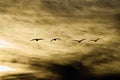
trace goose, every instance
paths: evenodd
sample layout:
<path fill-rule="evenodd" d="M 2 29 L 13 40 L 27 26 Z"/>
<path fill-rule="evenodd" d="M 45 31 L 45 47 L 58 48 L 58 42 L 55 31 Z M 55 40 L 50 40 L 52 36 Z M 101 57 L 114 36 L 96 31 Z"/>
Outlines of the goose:
<path fill-rule="evenodd" d="M 34 38 L 36 39 L 32 39 L 31 41 L 35 41 L 44 40 L 43 38 Z"/>
<path fill-rule="evenodd" d="M 98 39 L 91 40 L 89 41 L 93 41 L 96 42 L 101 39 L 103 38 L 96 38 Z"/>
<path fill-rule="evenodd" d="M 53 38 L 53 40 L 52 38 L 50 42 L 54 41 L 61 40 L 60 38 Z"/>
<path fill-rule="evenodd" d="M 82 39 L 80 40 L 72 40 L 77 42 L 80 43 L 85 40 L 87 39 Z"/>

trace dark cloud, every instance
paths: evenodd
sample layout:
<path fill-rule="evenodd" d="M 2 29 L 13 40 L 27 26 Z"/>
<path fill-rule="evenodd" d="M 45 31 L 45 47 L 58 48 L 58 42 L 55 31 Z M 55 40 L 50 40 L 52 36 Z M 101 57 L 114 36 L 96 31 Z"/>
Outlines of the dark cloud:
<path fill-rule="evenodd" d="M 31 14 L 22 10 L 28 10 L 35 11 L 33 12 L 37 15 L 49 15 L 47 14 L 42 14 L 41 12 L 45 11 L 51 13 L 53 14 L 51 15 L 65 16 L 67 17 L 68 16 L 70 17 L 78 15 L 87 14 L 85 15 L 92 14 L 97 14 L 95 13 L 99 14 L 100 13 L 104 15 L 104 14 L 108 14 L 117 13 L 119 12 L 120 5 L 120 1 L 118 0 L 59 0 L 61 1 L 57 0 L 31 0 L 33 1 L 29 0 L 25 0 L 21 1 L 17 0 L 3 0 L 5 1 L 0 1 L 0 11 L 1 13 L 22 14 Z M 110 11 L 113 10 L 112 12 Z"/>
<path fill-rule="evenodd" d="M 115 15 L 115 19 L 114 24 L 115 22 L 115 27 L 114 27 L 118 33 L 119 35 L 120 33 L 120 22 L 119 24 L 120 20 L 120 13 L 119 13 Z"/>
<path fill-rule="evenodd" d="M 82 56 L 82 60 L 83 62 L 87 62 L 89 66 L 90 65 L 95 65 L 102 64 L 106 63 L 106 64 L 111 62 L 112 61 L 118 61 L 119 60 L 119 56 L 120 56 L 117 51 L 113 50 L 115 49 L 104 48 L 98 47 L 100 48 L 96 48 L 89 53 L 90 54 L 84 55 Z"/>
<path fill-rule="evenodd" d="M 87 14 L 87 15 L 96 14 L 96 13 L 99 14 L 99 12 L 103 15 L 108 13 L 110 14 L 115 12 L 116 14 L 118 10 L 119 12 L 119 6 L 120 8 L 119 4 L 120 6 L 120 1 L 118 0 L 112 1 L 114 0 L 103 0 L 105 1 L 101 0 L 90 0 L 92 1 L 87 0 L 81 1 L 83 0 L 64 0 L 66 1 L 62 0 L 58 1 L 59 0 L 42 0 L 42 4 L 43 4 L 45 10 L 54 14 L 55 16 L 56 14 L 59 15 L 63 16 L 63 15 L 71 17 L 73 16 L 80 15 L 84 13 L 84 15 Z M 114 10 L 114 12 L 110 12 L 109 10 Z M 91 8 L 96 8 L 96 10 L 95 10 Z"/>
<path fill-rule="evenodd" d="M 81 61 L 75 62 L 68 64 L 59 64 L 51 62 L 45 61 L 46 62 L 42 62 L 37 59 L 36 58 L 36 62 L 33 62 L 37 64 L 35 65 L 32 64 L 31 67 L 30 65 L 31 69 L 36 69 L 36 72 L 28 73 L 22 73 L 14 74 L 3 76 L 0 78 L 3 80 L 14 80 L 19 79 L 24 80 L 28 79 L 26 80 L 82 80 L 80 79 L 89 80 L 87 79 L 92 80 L 115 80 L 116 78 L 120 78 L 120 74 L 118 73 L 114 74 L 98 75 L 91 73 L 92 68 L 85 66 Z M 47 74 L 49 75 L 43 77 L 39 75 L 41 75 L 41 74 Z M 51 74 L 48 74 L 50 72 Z M 40 72 L 43 71 L 45 72 Z"/>

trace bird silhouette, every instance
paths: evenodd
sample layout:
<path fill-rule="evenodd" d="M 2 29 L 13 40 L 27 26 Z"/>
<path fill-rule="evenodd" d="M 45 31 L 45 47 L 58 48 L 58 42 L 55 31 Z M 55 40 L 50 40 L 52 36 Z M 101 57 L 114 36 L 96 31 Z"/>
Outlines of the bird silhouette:
<path fill-rule="evenodd" d="M 60 38 L 53 38 L 53 40 L 52 38 L 50 42 L 54 41 L 61 40 Z"/>
<path fill-rule="evenodd" d="M 44 40 L 43 38 L 34 38 L 36 39 L 32 39 L 31 41 L 35 41 Z"/>
<path fill-rule="evenodd" d="M 82 39 L 80 40 L 72 40 L 77 42 L 80 43 L 85 40 L 87 39 Z"/>
<path fill-rule="evenodd" d="M 98 39 L 91 40 L 89 41 L 93 41 L 96 42 L 101 39 L 103 38 L 96 38 Z"/>

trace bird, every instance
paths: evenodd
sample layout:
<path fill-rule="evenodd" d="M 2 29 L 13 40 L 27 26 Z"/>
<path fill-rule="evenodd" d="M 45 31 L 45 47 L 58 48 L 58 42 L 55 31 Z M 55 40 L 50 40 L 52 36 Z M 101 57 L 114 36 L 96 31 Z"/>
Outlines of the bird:
<path fill-rule="evenodd" d="M 98 39 L 91 40 L 89 41 L 93 41 L 96 42 L 101 39 L 103 38 L 96 38 Z"/>
<path fill-rule="evenodd" d="M 80 43 L 85 40 L 87 39 L 82 39 L 80 40 L 72 40 L 77 42 Z"/>
<path fill-rule="evenodd" d="M 50 42 L 54 41 L 61 40 L 60 38 L 53 38 L 53 40 L 52 38 Z"/>
<path fill-rule="evenodd" d="M 31 41 L 35 41 L 44 40 L 43 38 L 34 38 L 36 39 L 32 39 Z"/>

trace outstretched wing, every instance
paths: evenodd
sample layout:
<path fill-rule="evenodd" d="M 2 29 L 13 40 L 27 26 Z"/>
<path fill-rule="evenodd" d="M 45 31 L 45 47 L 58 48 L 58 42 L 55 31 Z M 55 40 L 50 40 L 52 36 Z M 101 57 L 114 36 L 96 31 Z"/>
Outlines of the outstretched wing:
<path fill-rule="evenodd" d="M 79 42 L 79 40 L 71 40 L 74 41 Z"/>
<path fill-rule="evenodd" d="M 98 38 L 95 40 L 99 40 L 103 38 Z"/>
<path fill-rule="evenodd" d="M 85 39 L 81 39 L 80 41 L 87 40 Z"/>
<path fill-rule="evenodd" d="M 54 38 L 57 40 L 62 40 L 59 38 Z"/>
<path fill-rule="evenodd" d="M 37 40 L 35 39 L 31 39 L 33 40 L 29 40 L 32 41 Z"/>
<path fill-rule="evenodd" d="M 89 40 L 92 41 L 96 41 L 94 40 Z"/>
<path fill-rule="evenodd" d="M 38 38 L 38 40 L 45 40 L 42 38 Z"/>
<path fill-rule="evenodd" d="M 51 40 L 49 41 L 51 42 L 55 40 L 53 39 Z"/>

